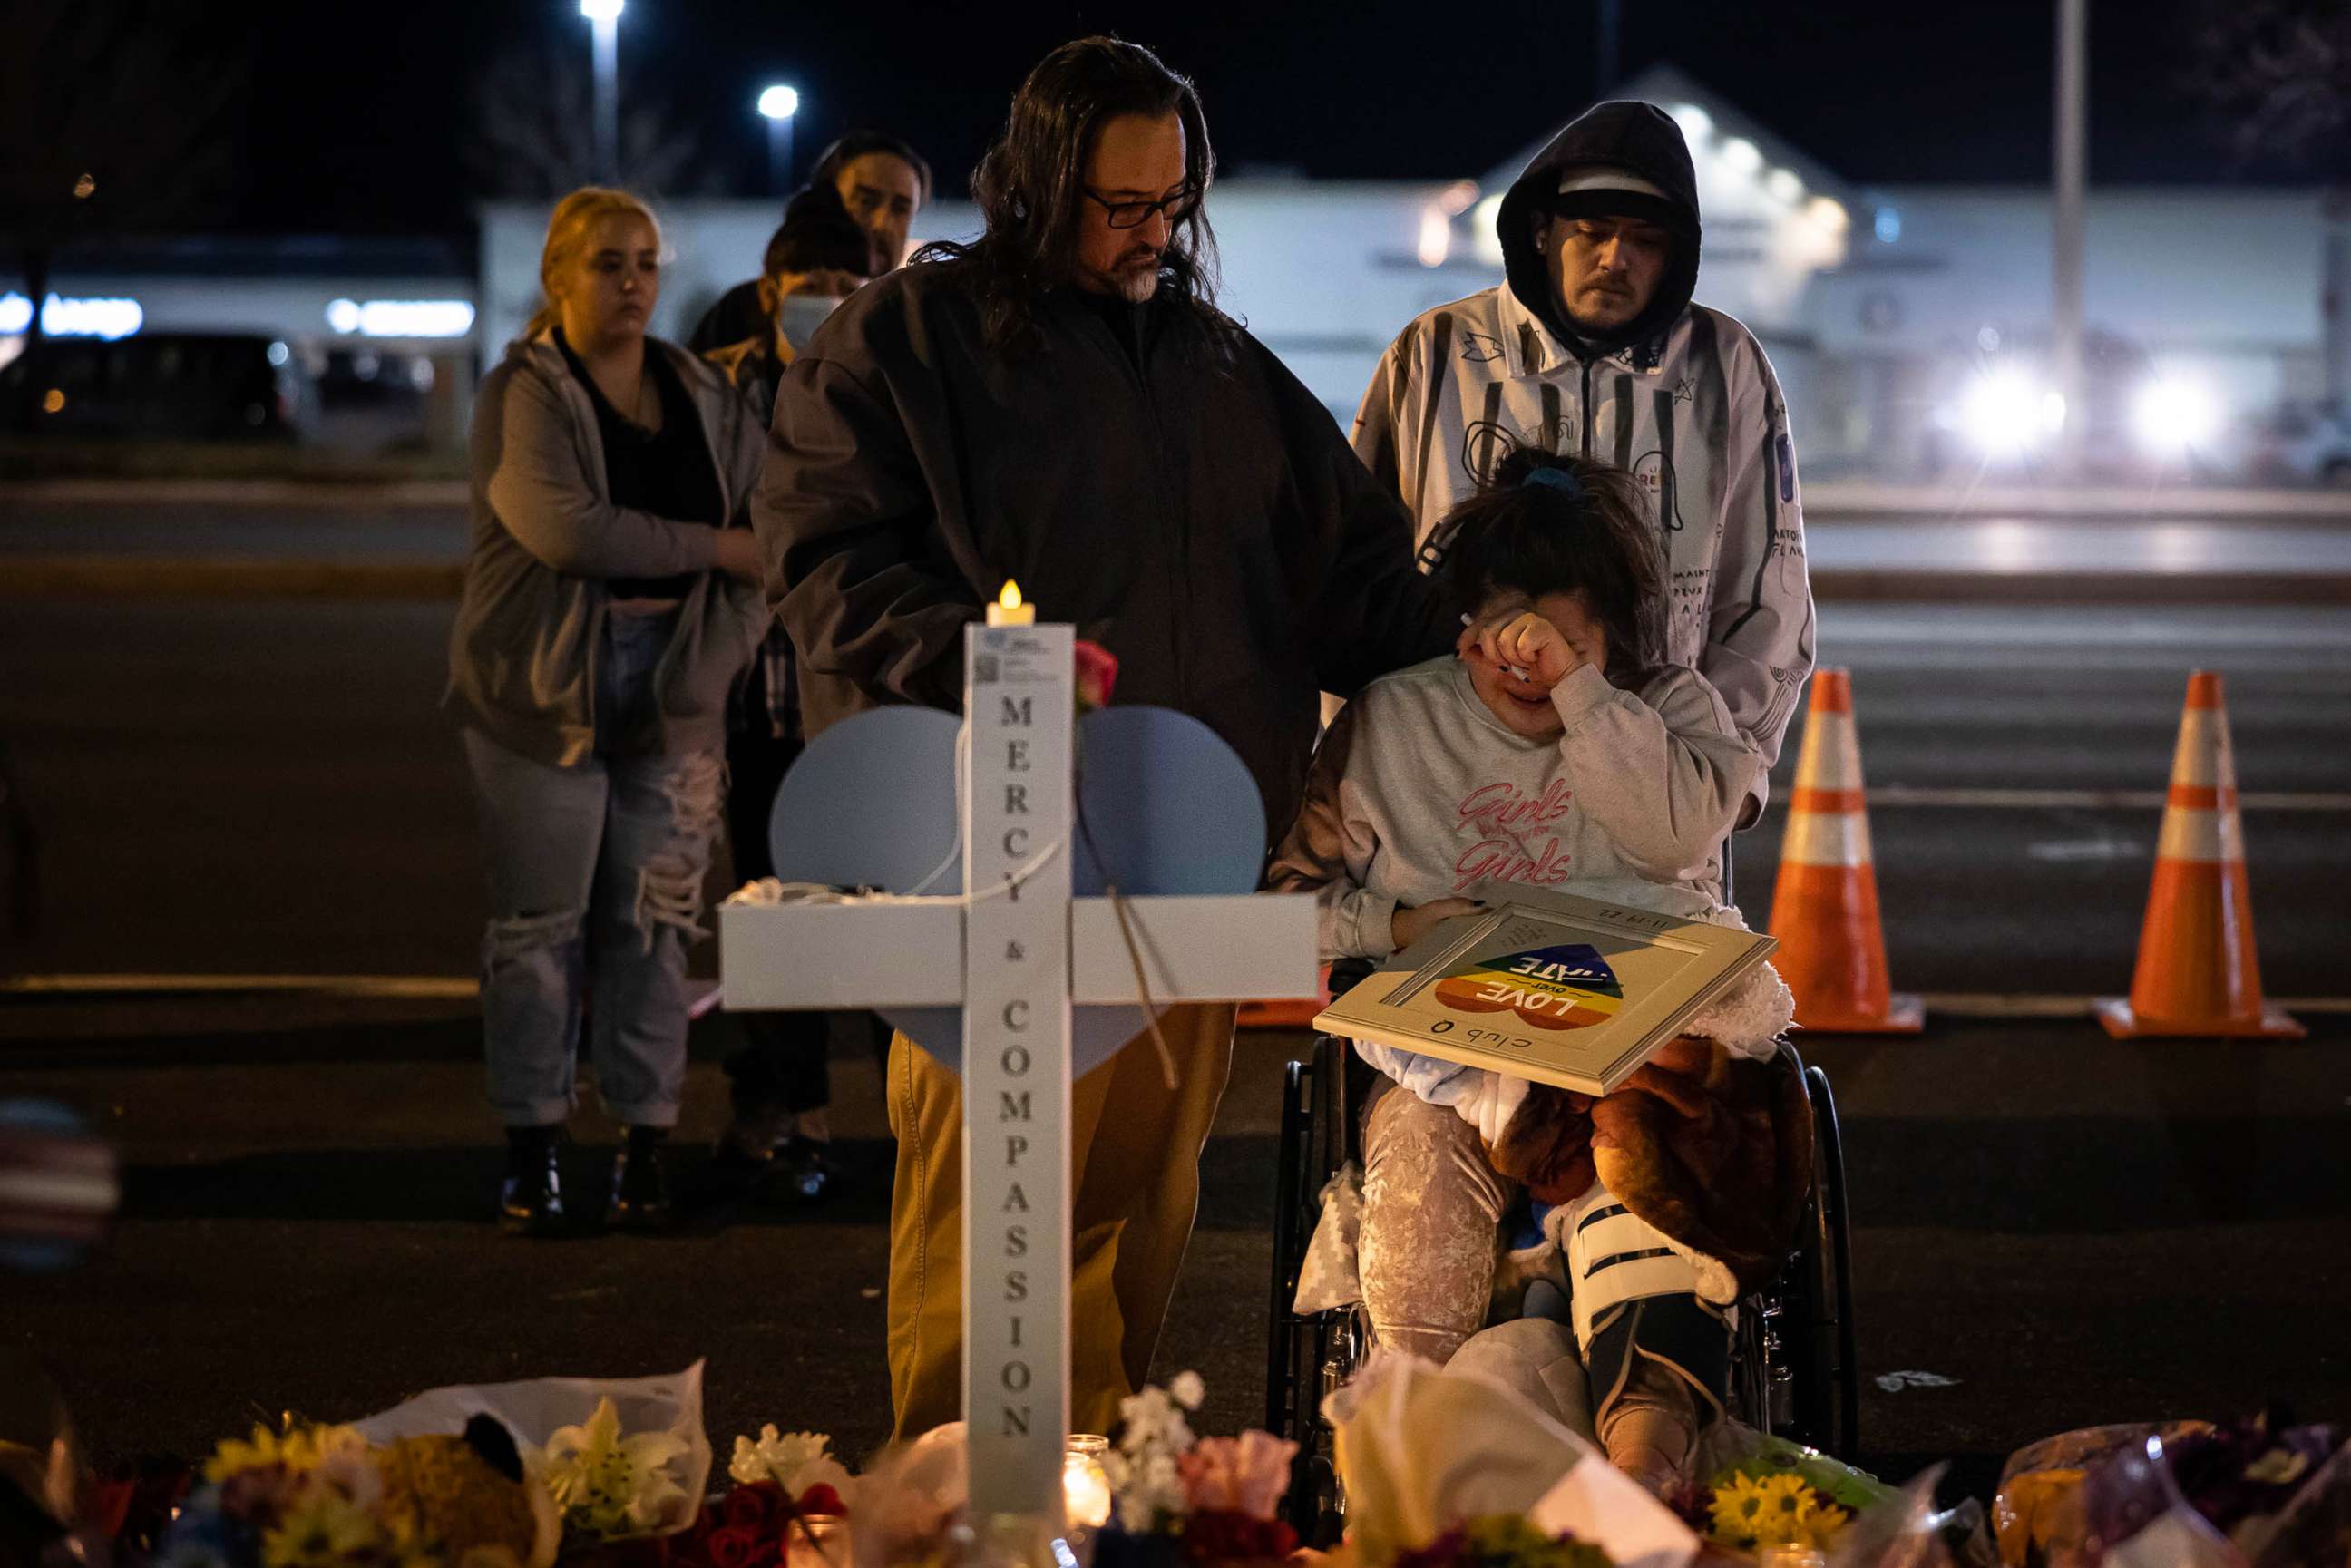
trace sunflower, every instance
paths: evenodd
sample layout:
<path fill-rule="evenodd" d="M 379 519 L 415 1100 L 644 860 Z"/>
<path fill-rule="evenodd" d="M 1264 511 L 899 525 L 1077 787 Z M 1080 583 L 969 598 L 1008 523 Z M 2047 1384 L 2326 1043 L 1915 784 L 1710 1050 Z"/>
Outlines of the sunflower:
<path fill-rule="evenodd" d="M 1796 1544 L 1805 1541 L 1805 1522 L 1820 1501 L 1817 1494 L 1799 1475 L 1782 1471 L 1762 1479 L 1759 1488 L 1762 1500 L 1756 1533 L 1759 1544 Z"/>
<path fill-rule="evenodd" d="M 1744 1546 L 1756 1543 L 1765 1521 L 1766 1491 L 1744 1473 L 1734 1473 L 1728 1481 L 1714 1487 L 1711 1502 L 1712 1533 L 1719 1542 Z"/>
<path fill-rule="evenodd" d="M 1836 1535 L 1850 1520 L 1850 1514 L 1844 1510 L 1823 1500 L 1802 1521 L 1805 1538 L 1810 1545 L 1825 1550 Z"/>

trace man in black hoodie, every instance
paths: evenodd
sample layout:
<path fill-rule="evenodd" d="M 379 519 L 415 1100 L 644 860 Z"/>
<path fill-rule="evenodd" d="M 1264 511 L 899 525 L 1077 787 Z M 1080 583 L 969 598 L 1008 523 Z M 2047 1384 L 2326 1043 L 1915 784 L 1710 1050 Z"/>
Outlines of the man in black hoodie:
<path fill-rule="evenodd" d="M 1504 284 L 1427 312 L 1407 326 L 1384 356 L 1357 414 L 1353 444 L 1376 477 L 1413 510 L 1422 539 L 1515 443 L 1594 457 L 1631 470 L 1650 496 L 1670 582 L 1668 657 L 1702 672 L 1720 692 L 1739 728 L 1771 764 L 1813 662 L 1815 629 L 1785 400 L 1759 343 L 1735 319 L 1692 302 L 1702 240 L 1694 168 L 1678 125 L 1659 109 L 1643 102 L 1603 102 L 1572 123 L 1533 160 L 1502 199 L 1496 224 L 1507 267 Z M 1767 779 L 1760 769 L 1742 822 L 1761 813 Z"/>
<path fill-rule="evenodd" d="M 768 588 L 799 649 L 808 734 L 883 703 L 961 707 L 963 631 L 1011 578 L 1048 620 L 1070 622 L 1120 660 L 1116 698 L 1189 713 L 1229 743 L 1255 777 L 1274 836 L 1295 816 L 1316 731 L 1319 689 L 1351 692 L 1371 678 L 1451 648 L 1456 630 L 1411 562 L 1409 518 L 1356 460 L 1320 404 L 1271 354 L 1213 304 L 1213 242 L 1203 207 L 1214 164 L 1196 95 L 1146 49 L 1107 37 L 1063 46 L 1033 69 L 974 183 L 987 233 L 970 246 L 942 246 L 862 290 L 825 321 L 785 375 L 754 520 L 769 559 Z M 1144 1381 L 1197 1203 L 1199 1155 L 1229 1069 L 1233 1012 L 1228 1006 L 1171 1009 L 1162 1027 L 1178 1059 L 1179 1087 L 1165 1088 L 1153 1051 L 1130 1049 L 1078 1082 L 1073 1097 L 1072 1418 L 1082 1430 L 1110 1430 L 1120 1398 Z M 888 1109 L 898 1137 L 888 1336 L 898 1436 L 906 1438 L 960 1413 L 960 1111 L 957 1079 L 902 1037 L 893 1045 Z"/>

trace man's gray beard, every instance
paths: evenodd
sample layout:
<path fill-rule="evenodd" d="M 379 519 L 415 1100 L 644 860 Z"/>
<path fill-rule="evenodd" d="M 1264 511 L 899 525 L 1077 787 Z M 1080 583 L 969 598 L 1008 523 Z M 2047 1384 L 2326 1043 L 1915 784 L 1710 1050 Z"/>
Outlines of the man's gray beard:
<path fill-rule="evenodd" d="M 1158 269 L 1155 262 L 1149 271 L 1133 274 L 1119 274 L 1114 280 L 1117 291 L 1128 303 L 1138 305 L 1147 303 L 1155 297 L 1159 282 Z"/>

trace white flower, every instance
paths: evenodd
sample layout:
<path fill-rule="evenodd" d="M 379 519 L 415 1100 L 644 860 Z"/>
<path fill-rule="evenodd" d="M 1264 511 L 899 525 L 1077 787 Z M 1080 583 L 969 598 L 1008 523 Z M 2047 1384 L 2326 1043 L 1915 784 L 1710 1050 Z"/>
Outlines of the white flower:
<path fill-rule="evenodd" d="M 664 1431 L 622 1436 L 616 1406 L 609 1396 L 601 1399 L 586 1425 L 558 1428 L 538 1458 L 549 1489 L 569 1531 L 599 1541 L 648 1532 L 672 1521 L 688 1500 L 669 1467 L 689 1452 L 686 1442 Z"/>
<path fill-rule="evenodd" d="M 852 1490 L 850 1472 L 831 1454 L 829 1435 L 812 1432 L 780 1434 L 773 1424 L 763 1425 L 758 1440 L 737 1436 L 728 1467 L 729 1476 L 742 1485 L 771 1480 L 796 1500 L 817 1484 L 831 1485 L 845 1501 Z"/>
<path fill-rule="evenodd" d="M 1122 1400 L 1123 1428 L 1116 1450 L 1104 1457 L 1105 1470 L 1113 1488 L 1120 1527 L 1130 1533 L 1143 1533 L 1181 1519 L 1186 1511 L 1186 1498 L 1176 1460 L 1196 1441 L 1186 1417 L 1186 1409 L 1197 1408 L 1205 1391 L 1197 1374 L 1186 1373 L 1175 1379 L 1171 1390 L 1150 1385 Z"/>

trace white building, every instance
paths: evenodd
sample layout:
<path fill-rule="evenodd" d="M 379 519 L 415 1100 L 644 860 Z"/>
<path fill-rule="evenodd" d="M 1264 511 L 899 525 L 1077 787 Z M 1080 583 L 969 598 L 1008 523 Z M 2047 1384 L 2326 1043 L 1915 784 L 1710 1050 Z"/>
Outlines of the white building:
<path fill-rule="evenodd" d="M 1698 297 L 1745 321 L 1765 343 L 1786 387 L 1807 472 L 1906 477 L 1978 458 L 1981 440 L 2029 447 L 2043 431 L 2051 288 L 2049 192 L 2043 187 L 1854 186 L 1722 98 L 1663 67 L 1628 83 L 1625 94 L 1661 104 L 1685 126 L 1698 167 L 1706 235 Z M 2212 413 L 2251 417 L 2323 390 L 2322 271 L 2328 221 L 2322 192 L 2094 188 L 2088 199 L 2085 289 L 2093 369 L 2086 422 L 2095 462 L 2116 464 L 2137 437 L 2130 413 L 2150 382 L 2162 382 L 2189 425 Z M 1549 131 L 1481 176 L 1429 183 L 1227 178 L 1211 198 L 1227 303 L 1346 423 L 1383 348 L 1420 310 L 1499 282 L 1500 256 L 1491 220 L 1502 193 Z M 674 260 L 656 330 L 680 335 L 707 301 L 754 267 L 777 214 L 773 203 L 678 202 L 663 209 Z M 482 340 L 508 337 L 534 304 L 541 209 L 497 204 L 483 214 Z M 967 204 L 943 202 L 923 214 L 921 237 L 965 237 L 977 225 Z"/>
<path fill-rule="evenodd" d="M 1766 344 L 1786 388 L 1806 472 L 1907 477 L 1976 460 L 1987 443 L 2014 459 L 2046 436 L 2051 206 L 2046 187 L 1856 187 L 1698 83 L 1661 67 L 1624 89 L 1665 107 L 1685 126 L 1698 172 L 1706 235 L 1698 297 L 1745 321 Z M 2091 345 L 2090 407 L 2076 412 L 2096 462 L 2119 465 L 2142 441 L 2132 416 L 2155 386 L 2172 436 L 2193 435 L 2208 468 L 2226 462 L 2218 416 L 2255 417 L 2325 390 L 2325 252 L 2341 239 L 2321 191 L 2094 188 L 2088 199 L 2085 295 Z M 1223 262 L 1223 300 L 1347 423 L 1383 348 L 1415 314 L 1499 281 L 1492 214 L 1503 191 L 1553 128 L 1515 126 L 1510 138 L 1541 132 L 1484 174 L 1425 183 L 1234 177 L 1219 182 L 1210 203 Z M 476 280 L 427 267 L 371 267 L 365 252 L 234 267 L 210 277 L 191 260 L 151 275 L 57 276 L 59 294 L 136 300 L 147 329 L 238 328 L 282 336 L 311 362 L 335 349 L 429 355 L 446 381 L 486 369 L 535 307 L 545 204 L 501 203 L 482 209 Z M 660 204 L 672 256 L 653 330 L 679 338 L 719 292 L 753 271 L 779 212 L 777 202 L 688 200 Z M 978 224 L 968 204 L 944 202 L 924 213 L 916 238 L 967 237 Z M 0 287 L 0 313 L 30 304 Z"/>

